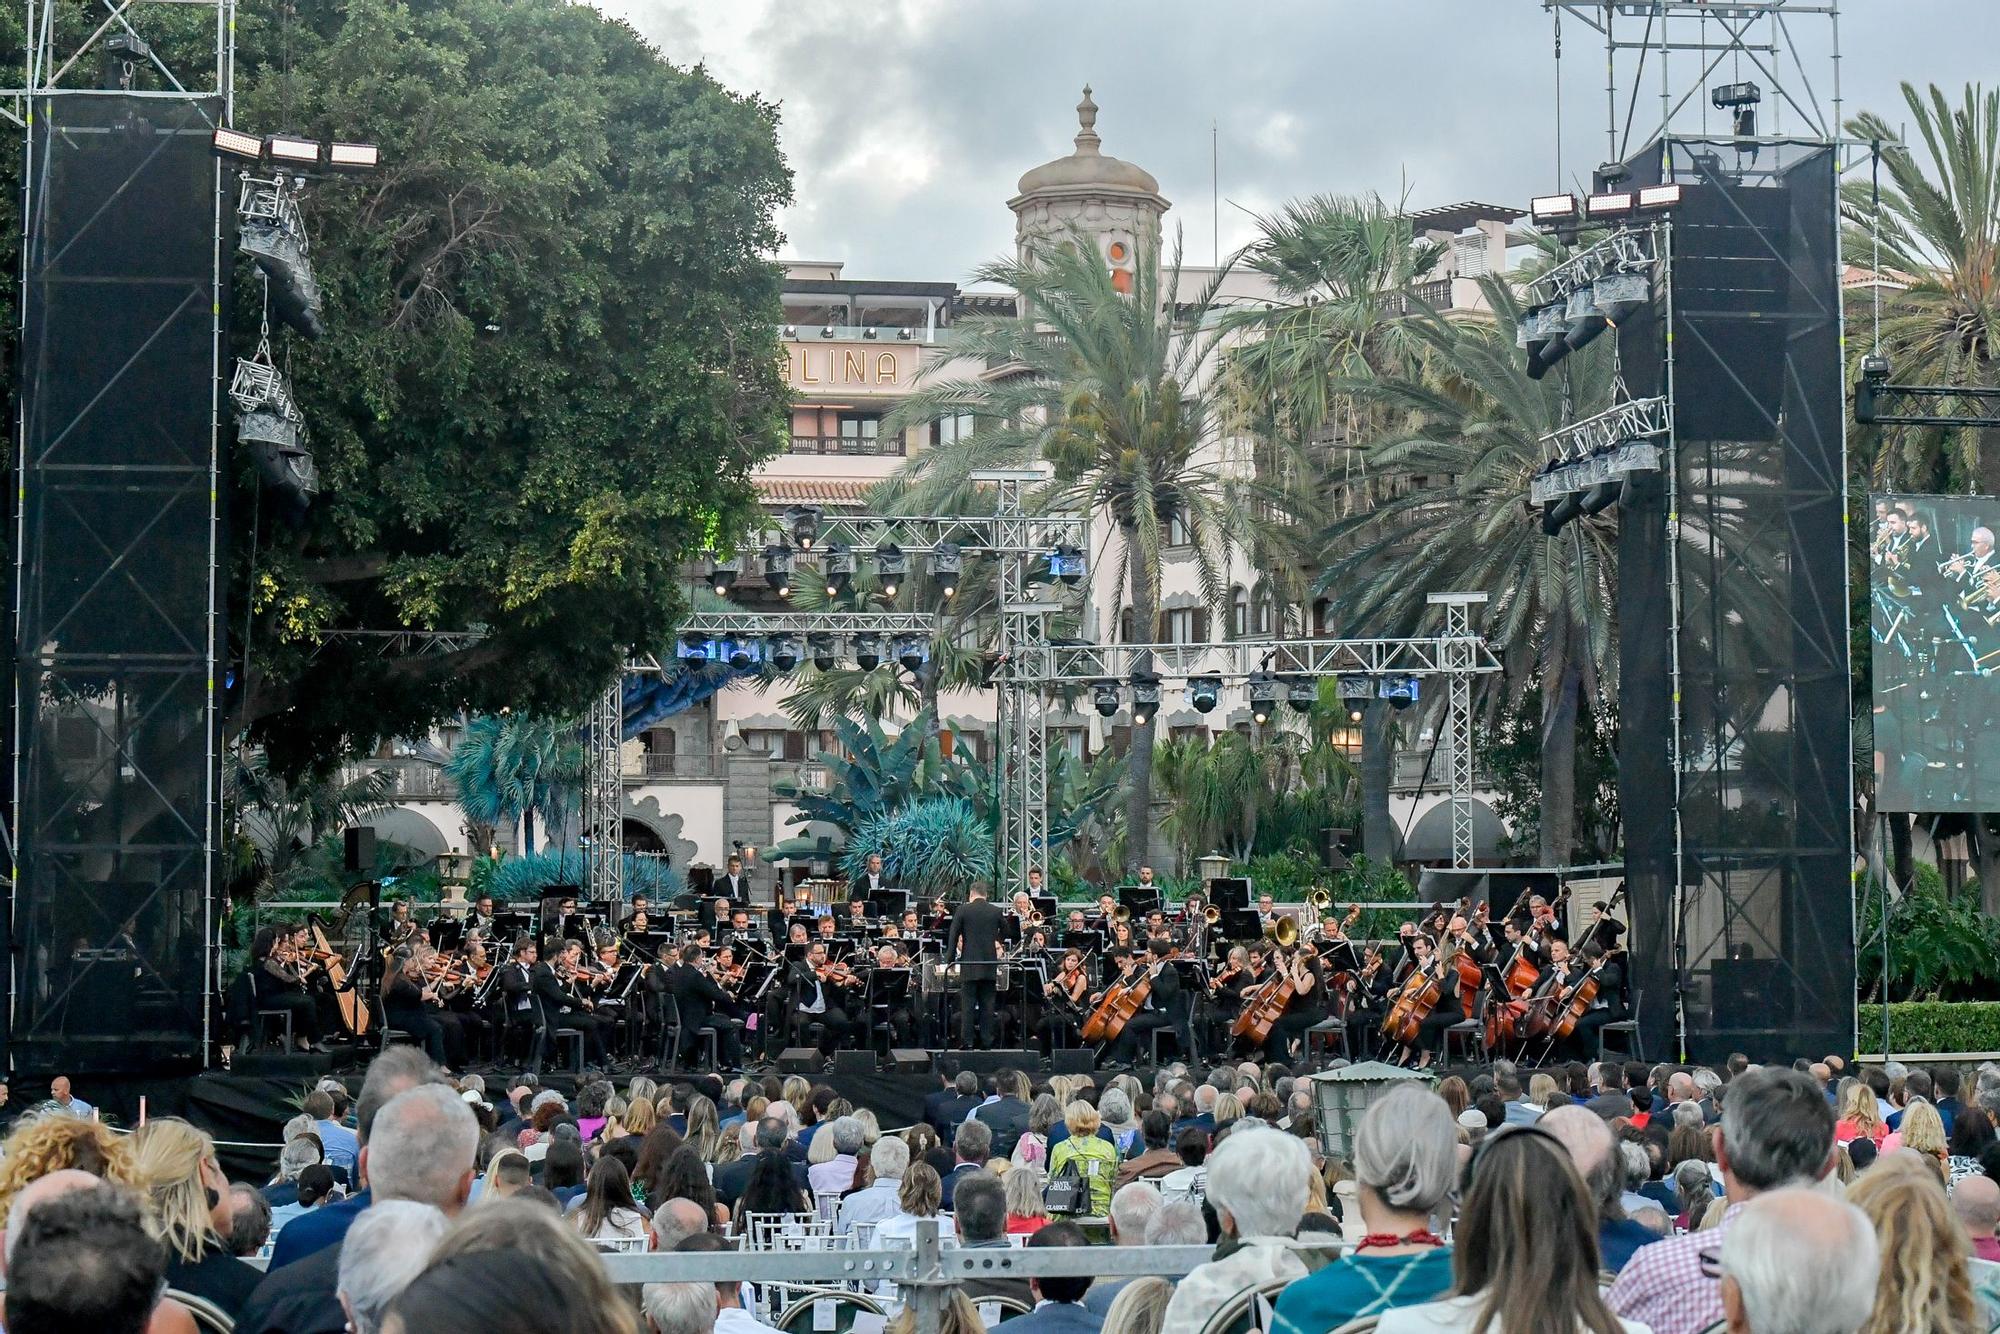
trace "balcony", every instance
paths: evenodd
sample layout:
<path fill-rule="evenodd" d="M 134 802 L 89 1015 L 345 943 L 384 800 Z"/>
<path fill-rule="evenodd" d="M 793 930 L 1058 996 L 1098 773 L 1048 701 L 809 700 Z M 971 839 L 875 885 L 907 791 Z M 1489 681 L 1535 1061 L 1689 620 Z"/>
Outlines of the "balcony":
<path fill-rule="evenodd" d="M 1428 746 L 1418 749 L 1398 750 L 1393 757 L 1390 786 L 1392 791 L 1400 794 L 1437 793 L 1448 791 L 1450 785 L 1451 749 L 1440 745 L 1434 748 Z M 1481 766 L 1475 754 L 1472 785 L 1477 792 L 1494 788 L 1493 776 Z"/>
<path fill-rule="evenodd" d="M 802 455 L 886 457 L 902 457 L 905 452 L 903 435 L 899 434 L 886 437 L 862 437 L 794 435 L 790 437 L 790 453 Z"/>
<path fill-rule="evenodd" d="M 620 774 L 627 785 L 695 780 L 712 780 L 717 776 L 718 764 L 713 750 L 677 750 L 672 753 L 641 751 L 634 754 L 628 746 Z"/>
<path fill-rule="evenodd" d="M 1453 278 L 1443 278 L 1413 285 L 1406 293 L 1397 293 L 1384 298 L 1384 312 L 1392 315 L 1408 315 L 1426 306 L 1438 311 L 1453 309 Z"/>
<path fill-rule="evenodd" d="M 391 773 L 394 781 L 390 796 L 391 801 L 419 799 L 454 799 L 457 791 L 438 764 L 414 757 L 361 761 L 342 770 L 342 781 L 352 781 L 373 770 L 385 770 Z"/>

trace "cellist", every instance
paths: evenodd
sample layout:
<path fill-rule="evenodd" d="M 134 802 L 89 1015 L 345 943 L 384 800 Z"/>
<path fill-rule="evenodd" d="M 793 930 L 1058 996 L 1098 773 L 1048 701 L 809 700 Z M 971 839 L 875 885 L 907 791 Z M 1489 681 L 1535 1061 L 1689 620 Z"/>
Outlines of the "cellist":
<path fill-rule="evenodd" d="M 1186 1008 L 1182 1002 L 1183 989 L 1180 977 L 1169 957 L 1175 946 L 1165 933 L 1152 936 L 1148 946 L 1150 961 L 1145 965 L 1151 981 L 1145 1006 L 1127 1021 L 1111 1049 L 1111 1063 L 1128 1065 L 1134 1060 L 1142 1041 L 1150 1043 L 1150 1035 L 1156 1028 L 1171 1027 L 1185 1059 L 1193 1053 Z"/>
<path fill-rule="evenodd" d="M 1426 1069 L 1441 1056 L 1444 1032 L 1463 1019 L 1455 976 L 1446 976 L 1437 1003 L 1421 1021 L 1417 1038 L 1411 1045 L 1411 1053 L 1417 1060 L 1416 1069 Z M 1398 979 L 1399 984 L 1406 983 L 1414 972 L 1437 976 L 1440 969 L 1446 967 L 1430 937 L 1417 931 L 1408 941 L 1410 951 Z"/>
<path fill-rule="evenodd" d="M 1282 1016 L 1273 1024 L 1264 1049 L 1266 1060 L 1290 1062 L 1293 1043 L 1303 1040 L 1304 1032 L 1329 1017 L 1328 995 L 1319 958 L 1315 950 L 1302 944 L 1289 957 L 1281 950 L 1274 957 L 1274 973 L 1280 970 L 1288 974 L 1292 982 L 1294 995 Z"/>

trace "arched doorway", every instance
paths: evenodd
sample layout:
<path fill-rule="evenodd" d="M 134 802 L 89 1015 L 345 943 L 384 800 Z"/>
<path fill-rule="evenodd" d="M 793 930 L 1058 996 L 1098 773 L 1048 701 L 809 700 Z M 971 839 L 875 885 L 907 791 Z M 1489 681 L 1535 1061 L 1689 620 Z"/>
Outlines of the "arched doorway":
<path fill-rule="evenodd" d="M 623 821 L 623 834 L 624 850 L 632 853 L 665 854 L 667 850 L 664 840 L 648 825 L 640 821 L 628 818 Z"/>

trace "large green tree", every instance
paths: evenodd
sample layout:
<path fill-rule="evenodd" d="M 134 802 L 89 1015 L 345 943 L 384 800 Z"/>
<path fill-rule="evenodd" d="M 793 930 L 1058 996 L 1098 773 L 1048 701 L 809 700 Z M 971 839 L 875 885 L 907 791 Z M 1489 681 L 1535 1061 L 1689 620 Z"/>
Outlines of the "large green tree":
<path fill-rule="evenodd" d="M 367 177 L 312 186 L 306 204 L 330 332 L 316 345 L 293 344 L 290 365 L 325 489 L 301 526 L 278 522 L 246 464 L 236 471 L 231 651 L 250 666 L 233 693 L 229 727 L 264 742 L 279 767 L 299 767 L 383 735 L 417 733 L 442 715 L 507 707 L 573 715 L 632 648 L 664 646 L 684 606 L 680 565 L 713 532 L 737 527 L 752 507 L 748 470 L 780 443 L 783 417 L 774 209 L 789 198 L 790 178 L 775 141 L 775 105 L 727 91 L 701 68 L 677 68 L 622 23 L 557 0 L 306 0 L 243 11 L 236 120 L 242 126 L 380 142 L 383 168 Z M 341 629 L 484 627 L 485 640 L 458 653 L 385 659 Z M 246 281 L 236 328 L 255 334 Z"/>
<path fill-rule="evenodd" d="M 1240 494 L 1208 445 L 1213 403 L 1197 370 L 1213 339 L 1200 328 L 1213 303 L 1213 289 L 1182 293 L 1178 255 L 1163 265 L 1151 246 L 1139 246 L 1130 293 L 1119 292 L 1093 241 L 1079 236 L 1031 248 L 1024 260 L 989 263 L 974 278 L 1006 286 L 1021 295 L 1023 313 L 1017 318 L 973 319 L 955 326 L 954 349 L 998 369 L 982 380 L 934 380 L 901 403 L 882 428 L 888 432 L 950 416 L 973 414 L 977 428 L 963 438 L 916 453 L 904 468 L 912 508 L 948 513 L 967 505 L 975 470 L 1050 465 L 1053 479 L 1033 497 L 1040 509 L 1105 516 L 1120 537 L 1111 579 L 1126 595 L 1137 635 L 1150 642 L 1160 603 L 1160 571 L 1175 524 L 1185 527 L 1204 598 L 1216 609 L 1223 603 L 1226 553 L 1246 527 Z M 1125 854 L 1128 874 L 1146 860 L 1151 818 L 1154 717 L 1130 731 Z"/>

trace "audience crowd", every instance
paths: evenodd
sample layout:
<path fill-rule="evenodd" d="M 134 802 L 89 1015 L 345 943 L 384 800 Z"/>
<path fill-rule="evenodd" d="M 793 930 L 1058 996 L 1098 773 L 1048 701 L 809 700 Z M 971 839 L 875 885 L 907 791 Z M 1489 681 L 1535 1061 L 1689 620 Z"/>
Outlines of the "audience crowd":
<path fill-rule="evenodd" d="M 165 1334 L 227 1327 L 254 1334 L 763 1334 L 779 1316 L 765 1291 L 733 1279 L 614 1287 L 600 1256 L 611 1251 L 723 1252 L 771 1246 L 790 1218 L 871 1249 L 909 1245 L 928 1221 L 956 1249 L 1201 1247 L 1210 1258 L 1179 1277 L 990 1275 L 959 1282 L 945 1294 L 941 1329 L 974 1334 L 1005 1320 L 1012 1334 L 1183 1334 L 1226 1329 L 1328 1334 L 1357 1321 L 1387 1334 L 1458 1330 L 1494 1334 L 1982 1334 L 2000 1324 L 2000 1067 L 1846 1069 L 1840 1060 L 1762 1068 L 1736 1056 L 1716 1069 L 1607 1063 L 1525 1072 L 1503 1062 L 1477 1073 L 1391 1083 L 1323 1148 L 1310 1081 L 1279 1066 L 1165 1067 L 1151 1077 L 952 1073 L 926 1100 L 920 1122 L 900 1129 L 801 1076 L 583 1084 L 571 1098 L 528 1079 L 506 1090 L 446 1078 L 418 1048 L 395 1047 L 373 1061 L 356 1096 L 335 1079 L 305 1092 L 268 1181 L 230 1182 L 209 1134 L 178 1118 L 154 1118 L 125 1134 L 59 1100 L 16 1123 L 0 1148 L 0 1269 L 8 1334 Z M 916 1318 L 892 1283 L 862 1293 L 892 1334 L 909 1334 Z M 810 1311 L 789 1330 L 824 1328 Z"/>

